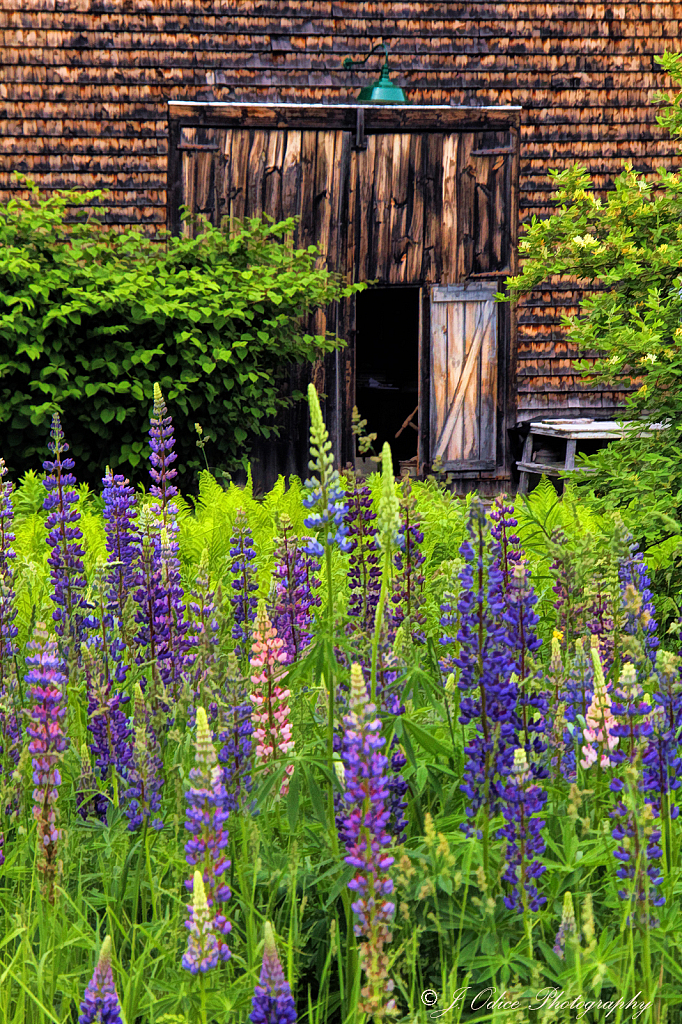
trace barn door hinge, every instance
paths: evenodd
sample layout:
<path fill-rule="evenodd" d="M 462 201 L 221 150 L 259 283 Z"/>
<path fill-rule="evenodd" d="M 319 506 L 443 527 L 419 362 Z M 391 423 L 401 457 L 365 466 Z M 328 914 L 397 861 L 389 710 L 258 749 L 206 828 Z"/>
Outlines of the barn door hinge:
<path fill-rule="evenodd" d="M 176 150 L 195 151 L 217 151 L 221 148 L 216 144 L 181 144 L 176 145 Z"/>
<path fill-rule="evenodd" d="M 365 133 L 365 129 L 364 108 L 358 107 L 356 110 L 356 123 L 355 140 L 353 148 L 357 150 L 367 150 L 367 143 Z"/>

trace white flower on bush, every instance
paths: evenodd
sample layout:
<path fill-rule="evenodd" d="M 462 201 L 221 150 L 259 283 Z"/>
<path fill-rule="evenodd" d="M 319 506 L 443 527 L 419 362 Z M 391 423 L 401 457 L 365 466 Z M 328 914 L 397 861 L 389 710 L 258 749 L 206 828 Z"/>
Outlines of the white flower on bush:
<path fill-rule="evenodd" d="M 640 363 L 643 365 L 647 363 L 654 364 L 657 360 L 657 355 L 654 353 L 649 353 L 640 359 Z"/>
<path fill-rule="evenodd" d="M 590 246 L 599 244 L 598 239 L 588 234 L 584 236 L 574 236 L 573 241 L 576 245 L 582 248 Z"/>

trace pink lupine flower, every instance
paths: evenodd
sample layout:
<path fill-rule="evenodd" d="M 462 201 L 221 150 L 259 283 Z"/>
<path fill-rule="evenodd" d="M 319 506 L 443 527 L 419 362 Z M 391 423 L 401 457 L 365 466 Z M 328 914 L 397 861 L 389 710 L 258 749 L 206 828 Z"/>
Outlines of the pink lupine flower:
<path fill-rule="evenodd" d="M 294 748 L 288 701 L 291 692 L 281 684 L 287 674 L 284 666 L 288 656 L 284 649 L 284 641 L 277 636 L 265 609 L 265 602 L 260 600 L 253 633 L 251 666 L 254 671 L 250 678 L 255 690 L 250 696 L 254 709 L 252 719 L 254 727 L 253 736 L 257 761 L 266 762 L 288 756 Z M 287 764 L 285 770 L 286 774 L 280 790 L 282 797 L 288 792 L 289 779 L 294 769 L 293 764 Z"/>
<path fill-rule="evenodd" d="M 587 769 L 599 759 L 602 768 L 610 767 L 614 763 L 609 756 L 615 749 L 618 744 L 618 738 L 612 731 L 618 726 L 611 709 L 611 696 L 605 681 L 598 651 L 593 647 L 591 651 L 594 668 L 594 693 L 586 717 L 586 727 L 583 731 L 583 757 L 580 762 L 583 769 Z"/>

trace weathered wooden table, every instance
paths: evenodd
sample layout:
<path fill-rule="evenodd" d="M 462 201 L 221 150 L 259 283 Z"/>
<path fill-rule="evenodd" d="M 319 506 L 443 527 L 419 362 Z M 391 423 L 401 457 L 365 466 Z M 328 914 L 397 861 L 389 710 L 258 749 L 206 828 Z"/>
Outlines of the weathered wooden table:
<path fill-rule="evenodd" d="M 611 439 L 623 437 L 622 425 L 615 421 L 600 421 L 583 418 L 540 421 L 531 423 L 529 433 L 525 441 L 522 458 L 516 465 L 520 472 L 519 493 L 527 493 L 530 473 L 558 477 L 561 471 L 575 469 L 575 458 L 579 442 L 589 440 L 603 441 L 606 445 Z M 536 451 L 535 440 L 539 438 L 548 438 L 565 442 L 563 460 L 532 461 Z"/>

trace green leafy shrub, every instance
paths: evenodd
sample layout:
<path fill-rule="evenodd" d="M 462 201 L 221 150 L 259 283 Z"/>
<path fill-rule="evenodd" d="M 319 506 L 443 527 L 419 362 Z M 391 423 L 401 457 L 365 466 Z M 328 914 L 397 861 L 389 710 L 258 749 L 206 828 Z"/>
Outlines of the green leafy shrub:
<path fill-rule="evenodd" d="M 45 453 L 50 417 L 57 410 L 69 420 L 72 455 L 78 460 L 81 476 L 94 481 L 104 461 L 130 475 L 149 451 L 140 439 L 146 432 L 154 382 L 159 381 L 178 411 L 176 429 L 180 481 L 185 487 L 199 462 L 193 423 L 199 422 L 212 438 L 209 453 L 214 467 L 229 471 L 246 464 L 248 438 L 272 436 L 276 414 L 293 399 L 280 393 L 289 366 L 311 360 L 340 342 L 302 333 L 301 316 L 364 286 L 342 287 L 339 279 L 315 266 L 317 249 L 294 250 L 285 237 L 294 225 L 292 219 L 278 224 L 250 220 L 233 239 L 205 222 L 198 238 L 170 237 L 155 242 L 135 230 L 118 233 L 93 219 L 66 223 L 74 208 L 97 201 L 102 193 L 57 192 L 45 199 L 29 181 L 30 199 L 11 201 L 0 210 L 0 417 L 4 455 L 14 475 L 30 468 Z"/>
<path fill-rule="evenodd" d="M 682 182 L 680 175 L 658 168 L 659 181 L 651 185 L 626 162 L 604 204 L 592 194 L 593 180 L 583 167 L 575 166 L 562 172 L 548 171 L 556 186 L 557 213 L 540 222 L 534 217 L 518 248 L 525 258 L 522 274 L 508 280 L 505 302 L 533 289 L 552 275 L 570 275 L 602 285 L 604 289 L 584 300 L 580 317 L 562 317 L 569 342 L 585 355 L 602 354 L 596 360 L 583 358 L 575 366 L 584 376 L 619 390 L 634 389 L 627 397 L 624 419 L 633 422 L 623 439 L 612 442 L 607 448 L 583 462 L 596 472 L 577 476 L 577 483 L 598 512 L 620 510 L 627 527 L 646 549 L 678 534 L 682 517 L 682 271 Z M 671 98 L 661 94 L 654 98 L 669 106 L 656 120 L 674 136 L 682 135 L 682 92 Z M 679 86 L 682 81 L 681 55 L 668 53 L 656 59 Z M 666 425 L 666 429 L 645 430 L 654 423 Z"/>

